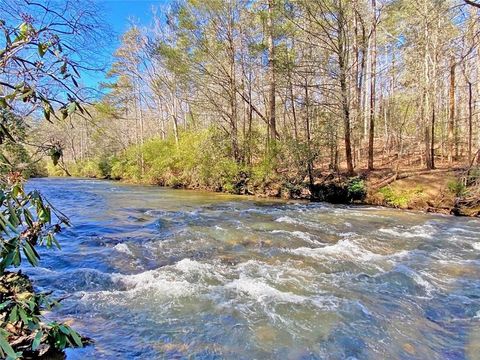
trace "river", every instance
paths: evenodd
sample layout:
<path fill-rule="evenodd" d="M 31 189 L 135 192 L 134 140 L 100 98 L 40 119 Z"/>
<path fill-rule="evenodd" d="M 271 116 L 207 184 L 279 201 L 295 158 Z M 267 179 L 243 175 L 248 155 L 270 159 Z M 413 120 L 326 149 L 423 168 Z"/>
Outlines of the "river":
<path fill-rule="evenodd" d="M 94 339 L 96 344 L 84 349 L 67 351 L 67 359 L 191 359 L 480 359 L 480 220 L 427 214 L 373 207 L 355 207 L 324 204 L 286 202 L 153 187 L 128 185 L 107 181 L 51 178 L 29 180 L 27 188 L 40 190 L 53 204 L 70 217 L 73 225 L 58 236 L 62 251 L 42 251 L 41 268 L 26 268 L 39 290 L 54 291 L 53 296 L 67 298 L 48 317 L 67 321 L 79 332 Z"/>

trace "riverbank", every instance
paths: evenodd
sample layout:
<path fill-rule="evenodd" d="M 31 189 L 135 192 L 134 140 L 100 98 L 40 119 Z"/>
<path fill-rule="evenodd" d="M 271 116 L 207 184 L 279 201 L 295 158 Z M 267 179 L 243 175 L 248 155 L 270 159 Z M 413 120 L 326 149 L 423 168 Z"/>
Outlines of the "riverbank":
<path fill-rule="evenodd" d="M 464 216 L 471 216 L 475 217 L 480 215 L 480 202 L 467 203 L 463 201 L 479 191 L 477 186 L 468 186 L 468 181 L 465 180 L 465 169 L 444 169 L 425 171 L 398 173 L 387 172 L 378 176 L 372 176 L 369 180 L 367 185 L 369 189 L 366 202 L 373 205 L 378 205 L 389 206 L 402 209 L 407 209 L 446 214 Z"/>
<path fill-rule="evenodd" d="M 105 169 L 105 164 L 90 163 L 83 166 L 72 166 L 69 172 L 76 176 L 103 179 L 111 179 L 133 184 L 145 184 L 185 189 L 227 193 L 239 195 L 248 195 L 266 198 L 277 198 L 326 202 L 336 204 L 351 204 L 374 205 L 436 213 L 476 217 L 480 216 L 480 201 L 466 201 L 479 191 L 477 184 L 479 177 L 478 170 L 467 172 L 474 181 L 465 178 L 466 170 L 461 168 L 429 170 L 400 171 L 394 172 L 391 168 L 367 172 L 360 172 L 354 177 L 337 172 L 324 173 L 315 170 L 312 184 L 308 178 L 299 179 L 299 174 L 292 174 L 287 171 L 272 171 L 270 175 L 265 173 L 260 176 L 258 169 L 236 173 L 230 176 L 216 175 L 215 181 L 202 180 L 198 177 L 186 175 L 177 171 L 176 176 L 158 178 L 149 176 L 128 176 L 119 174 L 111 169 Z M 57 170 L 52 175 L 65 175 L 65 173 Z"/>
<path fill-rule="evenodd" d="M 322 174 L 315 179 L 312 187 L 306 182 L 298 184 L 272 182 L 250 190 L 247 188 L 239 193 L 263 197 L 307 200 L 316 202 L 323 201 L 334 204 L 353 204 L 382 206 L 407 210 L 412 210 L 453 215 L 479 217 L 480 213 L 480 206 L 479 202 L 467 203 L 463 200 L 468 197 L 470 189 L 462 183 L 463 169 L 445 169 L 399 173 L 395 173 L 388 169 L 381 171 L 359 173 L 356 177 L 350 177 L 343 174 L 335 173 Z M 185 186 L 185 188 L 196 189 L 196 187 Z"/>

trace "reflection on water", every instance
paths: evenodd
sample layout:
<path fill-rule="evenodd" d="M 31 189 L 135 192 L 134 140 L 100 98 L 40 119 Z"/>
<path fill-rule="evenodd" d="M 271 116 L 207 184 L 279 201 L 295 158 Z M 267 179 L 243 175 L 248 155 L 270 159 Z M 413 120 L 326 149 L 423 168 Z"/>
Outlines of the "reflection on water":
<path fill-rule="evenodd" d="M 480 359 L 480 220 L 429 215 L 378 208 L 334 206 L 323 204 L 289 203 L 152 187 L 129 186 L 105 181 L 69 179 L 41 179 L 29 181 L 29 187 L 41 190 L 54 204 L 71 217 L 74 226 L 61 234 L 62 252 L 43 252 L 42 268 L 28 270 L 42 289 L 55 290 L 55 296 L 69 296 L 52 316 L 67 320 L 80 332 L 95 339 L 95 346 L 68 352 L 68 359 L 130 359 L 182 358 L 211 359 Z"/>

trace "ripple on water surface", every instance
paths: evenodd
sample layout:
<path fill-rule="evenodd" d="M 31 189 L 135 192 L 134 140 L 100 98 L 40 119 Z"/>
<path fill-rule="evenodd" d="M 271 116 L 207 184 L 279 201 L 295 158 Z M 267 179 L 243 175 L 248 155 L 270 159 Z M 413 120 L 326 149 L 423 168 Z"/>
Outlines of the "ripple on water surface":
<path fill-rule="evenodd" d="M 126 185 L 105 181 L 69 179 L 39 179 L 30 181 L 28 186 L 42 191 L 54 204 L 71 217 L 73 226 L 60 236 L 64 248 L 63 252 L 42 252 L 42 268 L 28 269 L 39 287 L 65 298 L 62 307 L 49 316 L 70 320 L 80 332 L 95 339 L 95 345 L 86 349 L 68 351 L 68 358 L 135 358 L 264 359 L 477 359 L 480 347 L 480 220 L 430 215 L 371 207 L 355 207 L 273 201 L 259 201 L 252 198 Z"/>

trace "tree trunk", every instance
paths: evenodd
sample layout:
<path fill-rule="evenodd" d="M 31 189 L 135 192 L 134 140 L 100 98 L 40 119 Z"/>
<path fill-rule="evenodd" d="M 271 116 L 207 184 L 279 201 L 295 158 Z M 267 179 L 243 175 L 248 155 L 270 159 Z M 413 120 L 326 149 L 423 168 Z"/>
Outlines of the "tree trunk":
<path fill-rule="evenodd" d="M 275 0 L 268 0 L 268 13 L 267 22 L 268 44 L 268 67 L 269 89 L 269 111 L 268 118 L 269 136 L 270 140 L 277 140 L 276 119 L 276 89 L 275 66 L 275 56 L 274 33 L 273 19 L 274 3 Z"/>
<path fill-rule="evenodd" d="M 431 126 L 430 133 L 431 131 L 430 142 L 430 164 L 429 168 L 431 169 L 435 169 L 435 151 L 434 147 L 435 141 L 435 127 L 436 119 L 435 104 L 433 104 L 432 111 Z"/>
<path fill-rule="evenodd" d="M 176 91 L 172 93 L 173 95 L 173 107 L 172 118 L 174 134 L 175 139 L 177 146 L 179 142 L 178 126 L 177 117 L 177 102 Z"/>
<path fill-rule="evenodd" d="M 374 166 L 374 145 L 375 123 L 375 112 L 376 104 L 375 100 L 376 92 L 376 31 L 376 21 L 377 23 L 376 14 L 376 0 L 372 0 L 373 15 L 372 30 L 371 66 L 371 77 L 370 84 L 371 88 L 370 93 L 370 113 L 369 134 L 368 157 L 368 170 L 373 170 Z"/>
<path fill-rule="evenodd" d="M 468 157 L 469 165 L 472 161 L 472 154 L 473 132 L 473 97 L 472 84 L 469 80 L 468 83 L 468 135 Z"/>
<path fill-rule="evenodd" d="M 422 124 L 420 128 L 423 132 L 425 151 L 424 150 L 425 163 L 426 169 L 432 169 L 433 166 L 431 154 L 431 99 L 430 97 L 432 92 L 430 63 L 431 63 L 430 41 L 428 41 L 431 32 L 430 25 L 425 16 L 423 19 L 423 34 L 424 38 L 423 59 L 423 88 L 422 97 L 421 118 Z M 428 2 L 423 2 L 423 14 L 429 14 Z"/>
<path fill-rule="evenodd" d="M 290 98 L 292 109 L 293 124 L 294 130 L 294 137 L 296 142 L 299 142 L 298 133 L 297 115 L 295 103 L 295 98 L 293 88 L 292 78 L 292 74 L 291 70 L 289 70 L 288 75 L 288 82 Z"/>
<path fill-rule="evenodd" d="M 344 10 L 342 6 L 342 2 L 340 1 L 337 21 L 338 23 L 338 47 L 339 75 L 340 88 L 344 127 L 344 132 L 345 150 L 347 166 L 347 171 L 349 175 L 354 174 L 351 143 L 350 114 L 349 100 L 348 96 L 347 75 L 348 64 L 346 38 L 346 21 L 344 17 Z"/>
<path fill-rule="evenodd" d="M 310 113 L 310 97 L 308 89 L 308 80 L 306 76 L 305 81 L 305 103 L 306 123 L 306 127 L 307 149 L 307 172 L 309 180 L 309 187 L 311 192 L 313 193 L 313 186 L 314 182 L 313 175 L 312 170 L 313 172 L 313 164 L 311 150 L 311 146 Z"/>
<path fill-rule="evenodd" d="M 456 65 L 454 59 L 452 59 L 450 69 L 450 79 L 449 102 L 449 111 L 448 134 L 448 161 L 450 165 L 453 163 L 454 157 L 454 146 L 455 138 L 454 140 L 455 112 L 455 69 Z"/>
<path fill-rule="evenodd" d="M 232 147 L 232 155 L 235 162 L 239 163 L 241 157 L 239 152 L 238 137 L 238 128 L 237 119 L 238 115 L 237 102 L 236 91 L 237 87 L 235 54 L 234 33 L 234 17 L 230 15 L 229 27 L 228 25 L 227 34 L 229 46 L 229 56 L 230 74 L 229 78 L 230 84 L 229 98 L 230 102 L 230 127 Z"/>

